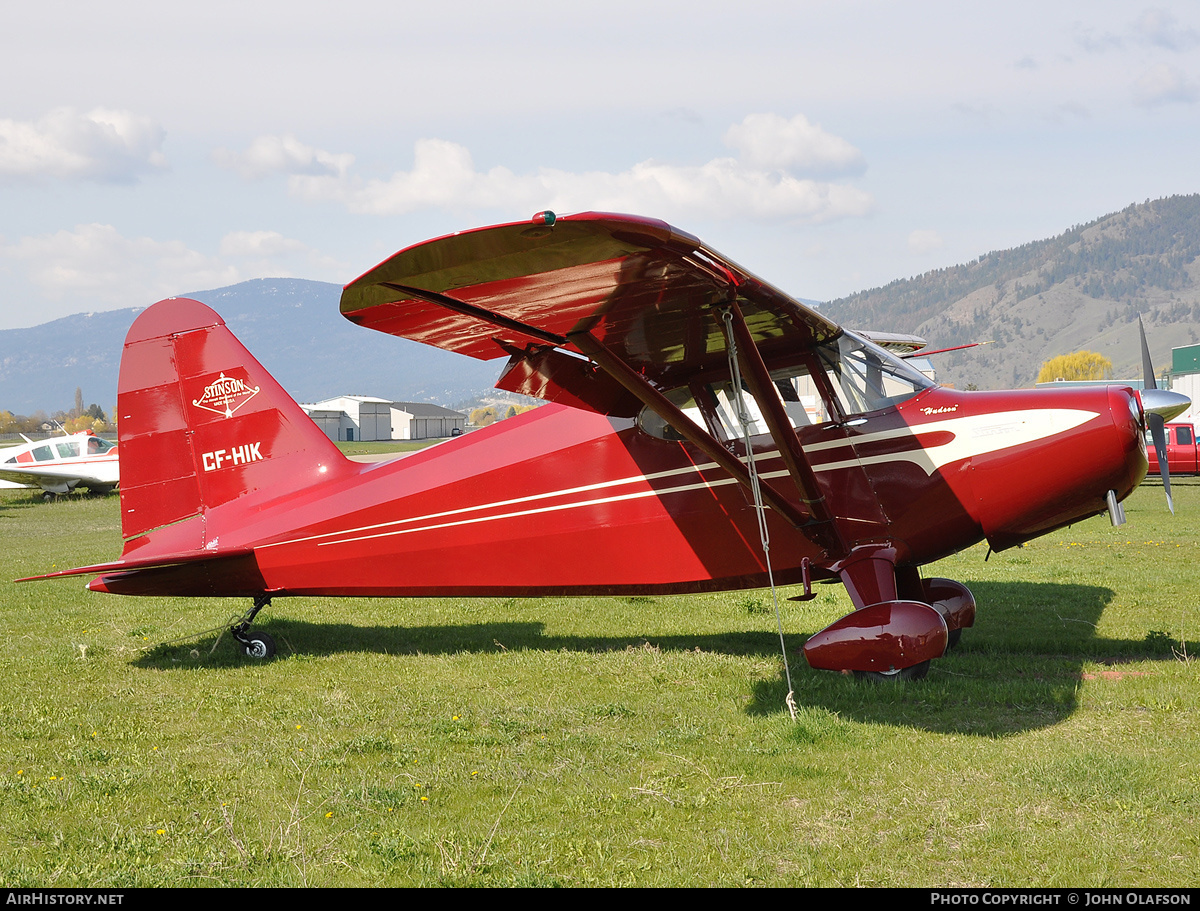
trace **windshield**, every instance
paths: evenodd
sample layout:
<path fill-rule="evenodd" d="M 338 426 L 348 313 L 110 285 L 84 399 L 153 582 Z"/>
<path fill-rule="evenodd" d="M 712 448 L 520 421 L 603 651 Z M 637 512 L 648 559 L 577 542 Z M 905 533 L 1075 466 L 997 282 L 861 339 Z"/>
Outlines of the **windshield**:
<path fill-rule="evenodd" d="M 898 403 L 911 397 L 935 384 L 900 358 L 895 357 L 881 348 L 849 332 L 844 332 L 837 340 L 817 349 L 843 413 L 847 415 L 876 411 Z"/>

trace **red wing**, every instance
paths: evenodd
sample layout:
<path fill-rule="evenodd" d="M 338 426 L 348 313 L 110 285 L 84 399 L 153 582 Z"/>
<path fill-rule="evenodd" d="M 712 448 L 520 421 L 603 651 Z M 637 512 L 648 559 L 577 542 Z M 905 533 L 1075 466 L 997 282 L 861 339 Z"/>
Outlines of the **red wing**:
<path fill-rule="evenodd" d="M 838 326 L 702 245 L 698 239 L 661 221 L 624 215 L 586 213 L 562 217 L 550 224 L 526 222 L 479 229 L 432 240 L 403 250 L 345 287 L 341 301 L 341 313 L 360 325 L 487 360 L 547 345 L 577 353 L 571 335 L 586 332 L 659 387 L 677 386 L 695 373 L 725 362 L 726 343 L 716 307 L 736 297 L 757 344 L 764 349 L 808 347 L 836 336 Z"/>

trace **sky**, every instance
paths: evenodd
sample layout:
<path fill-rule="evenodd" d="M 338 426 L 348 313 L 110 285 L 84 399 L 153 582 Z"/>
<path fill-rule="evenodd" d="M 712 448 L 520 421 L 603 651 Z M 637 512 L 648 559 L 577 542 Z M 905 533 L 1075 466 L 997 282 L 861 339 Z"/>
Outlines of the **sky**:
<path fill-rule="evenodd" d="M 1200 5 L 1190 2 L 869 2 L 645 0 L 405 3 L 209 0 L 201 4 L 43 0 L 0 6 L 0 329 L 30 326 L 75 313 L 148 305 L 158 299 L 264 277 L 297 277 L 345 284 L 404 246 L 462 229 L 527 219 L 537 212 L 617 211 L 665 219 L 794 297 L 827 300 L 1055 234 L 1145 199 L 1200 192 Z"/>

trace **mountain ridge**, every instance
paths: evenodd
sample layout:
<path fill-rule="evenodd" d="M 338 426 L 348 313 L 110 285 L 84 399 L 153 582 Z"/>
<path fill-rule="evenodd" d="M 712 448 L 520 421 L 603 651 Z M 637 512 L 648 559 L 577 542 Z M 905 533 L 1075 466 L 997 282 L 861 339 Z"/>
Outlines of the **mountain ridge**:
<path fill-rule="evenodd" d="M 1140 377 L 1140 356 L 1136 320 L 1143 316 L 1156 370 L 1170 365 L 1170 348 L 1200 341 L 1200 194 L 1149 200 L 1068 229 L 1061 235 L 982 255 L 967 263 L 931 271 L 829 302 L 822 310 L 833 319 L 852 327 L 911 333 L 925 337 L 934 349 L 987 340 L 995 344 L 936 356 L 938 380 L 962 387 L 1005 388 L 1033 385 L 1041 365 L 1051 357 L 1079 350 L 1094 350 L 1113 361 L 1115 379 Z"/>
<path fill-rule="evenodd" d="M 247 348 L 297 401 L 313 402 L 344 394 L 371 394 L 397 401 L 427 401 L 447 406 L 476 396 L 493 386 L 501 363 L 479 361 L 419 343 L 364 330 L 342 317 L 338 309 L 341 285 L 300 279 L 254 279 L 227 287 L 184 294 L 212 307 Z M 33 327 L 0 331 L 0 409 L 26 414 L 70 408 L 76 387 L 81 388 L 85 402 L 96 402 L 107 412 L 115 405 L 119 362 L 126 332 L 142 308 L 126 308 L 121 310 L 76 314 Z"/>

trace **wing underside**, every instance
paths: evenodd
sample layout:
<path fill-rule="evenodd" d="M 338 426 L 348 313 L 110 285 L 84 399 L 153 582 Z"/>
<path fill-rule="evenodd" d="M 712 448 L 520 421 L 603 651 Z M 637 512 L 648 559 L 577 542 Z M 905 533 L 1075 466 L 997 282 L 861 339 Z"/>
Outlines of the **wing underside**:
<path fill-rule="evenodd" d="M 832 339 L 839 331 L 837 325 L 704 246 L 699 240 L 660 221 L 621 215 L 588 213 L 555 219 L 552 224 L 518 223 L 460 233 L 405 249 L 344 288 L 341 313 L 359 325 L 484 359 L 554 348 L 561 354 L 590 356 L 595 341 L 658 387 L 670 388 L 725 362 L 727 343 L 718 310 L 735 300 L 758 346 L 811 346 Z"/>

